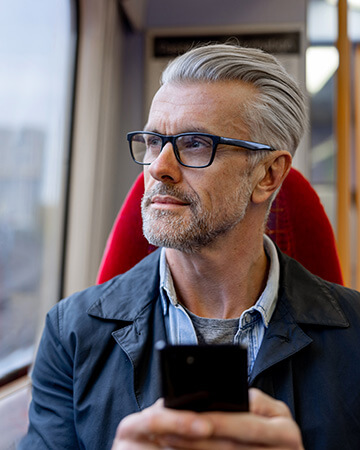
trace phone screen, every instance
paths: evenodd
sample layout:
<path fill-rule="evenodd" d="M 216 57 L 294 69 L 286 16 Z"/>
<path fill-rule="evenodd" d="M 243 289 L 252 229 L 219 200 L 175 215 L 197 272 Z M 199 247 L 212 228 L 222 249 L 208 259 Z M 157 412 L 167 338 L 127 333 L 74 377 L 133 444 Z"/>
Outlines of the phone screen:
<path fill-rule="evenodd" d="M 171 408 L 198 411 L 248 411 L 247 355 L 247 349 L 238 345 L 168 345 L 161 343 L 157 345 L 160 355 L 160 359 L 162 382 L 162 393 L 164 398 L 165 406 Z"/>

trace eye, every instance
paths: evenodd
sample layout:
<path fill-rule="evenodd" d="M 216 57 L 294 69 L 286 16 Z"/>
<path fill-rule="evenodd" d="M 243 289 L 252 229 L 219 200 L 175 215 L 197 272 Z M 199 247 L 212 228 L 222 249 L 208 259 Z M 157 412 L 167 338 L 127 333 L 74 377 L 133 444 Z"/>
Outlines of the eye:
<path fill-rule="evenodd" d="M 147 147 L 156 147 L 161 146 L 162 142 L 160 137 L 153 135 L 144 135 L 144 140 Z"/>
<path fill-rule="evenodd" d="M 178 146 L 182 149 L 187 149 L 191 150 L 200 149 L 205 149 L 212 148 L 212 140 L 209 138 L 205 136 L 197 135 L 189 135 L 185 136 L 182 136 L 178 141 Z"/>

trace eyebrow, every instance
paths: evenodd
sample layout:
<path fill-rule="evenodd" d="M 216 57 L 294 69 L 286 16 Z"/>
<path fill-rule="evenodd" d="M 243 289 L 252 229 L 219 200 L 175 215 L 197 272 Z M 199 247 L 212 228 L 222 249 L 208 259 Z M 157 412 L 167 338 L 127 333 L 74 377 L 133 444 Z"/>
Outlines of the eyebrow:
<path fill-rule="evenodd" d="M 197 127 L 187 127 L 180 132 L 182 133 L 177 133 L 175 134 L 190 133 L 201 133 L 210 134 L 214 135 L 216 133 L 214 133 L 209 130 L 205 128 Z M 143 130 L 143 131 L 152 132 L 160 134 L 163 134 L 156 128 L 151 128 L 146 125 L 145 126 Z"/>

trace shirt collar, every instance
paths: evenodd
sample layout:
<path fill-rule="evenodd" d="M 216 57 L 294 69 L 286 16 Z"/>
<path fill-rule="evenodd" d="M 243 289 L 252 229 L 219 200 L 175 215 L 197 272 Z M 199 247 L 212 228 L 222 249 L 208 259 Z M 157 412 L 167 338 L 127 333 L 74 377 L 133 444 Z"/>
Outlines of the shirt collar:
<path fill-rule="evenodd" d="M 276 306 L 278 296 L 280 273 L 280 267 L 279 260 L 275 245 L 271 239 L 266 235 L 264 235 L 264 248 L 270 262 L 269 274 L 265 288 L 254 306 L 247 311 L 255 310 L 260 313 L 265 327 L 267 328 L 273 313 Z"/>
<path fill-rule="evenodd" d="M 280 268 L 278 255 L 273 241 L 266 235 L 264 235 L 264 249 L 270 261 L 270 267 L 267 282 L 264 290 L 257 301 L 255 305 L 243 313 L 242 316 L 247 312 L 252 311 L 258 311 L 262 318 L 265 327 L 267 328 L 275 308 L 277 300 L 279 286 Z M 166 260 L 165 249 L 162 247 L 160 258 L 160 285 L 161 299 L 164 315 L 168 313 L 169 302 L 175 306 L 179 305 L 170 270 Z"/>

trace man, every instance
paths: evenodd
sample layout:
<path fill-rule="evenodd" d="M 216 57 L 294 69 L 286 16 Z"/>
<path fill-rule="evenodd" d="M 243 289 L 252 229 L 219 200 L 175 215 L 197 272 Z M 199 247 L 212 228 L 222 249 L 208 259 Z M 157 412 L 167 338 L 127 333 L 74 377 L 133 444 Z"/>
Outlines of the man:
<path fill-rule="evenodd" d="M 360 365 L 357 361 L 357 344 L 360 340 L 359 294 L 316 278 L 294 261 L 282 254 L 264 234 L 266 219 L 271 203 L 288 172 L 305 125 L 304 101 L 299 88 L 274 58 L 260 51 L 229 45 L 211 45 L 192 50 L 174 61 L 164 72 L 161 87 L 154 98 L 145 130 L 128 134 L 133 159 L 144 165 L 145 191 L 142 206 L 144 234 L 151 243 L 161 247 L 130 271 L 100 286 L 92 287 L 61 302 L 49 313 L 33 374 L 33 400 L 30 410 L 30 428 L 21 448 L 111 448 L 118 450 L 171 448 L 182 449 L 273 448 L 302 449 L 360 449 L 359 391 Z M 165 409 L 160 398 L 158 363 L 154 345 L 160 339 L 175 344 L 196 342 L 247 344 L 249 357 L 250 413 L 198 413 Z"/>

